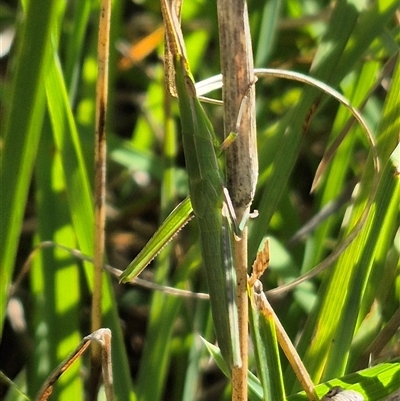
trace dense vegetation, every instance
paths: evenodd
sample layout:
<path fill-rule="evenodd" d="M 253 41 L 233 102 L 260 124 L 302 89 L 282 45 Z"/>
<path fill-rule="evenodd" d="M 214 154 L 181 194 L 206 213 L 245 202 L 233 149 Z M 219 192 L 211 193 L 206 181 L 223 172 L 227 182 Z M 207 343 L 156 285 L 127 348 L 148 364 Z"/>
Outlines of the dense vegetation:
<path fill-rule="evenodd" d="M 400 107 L 399 18 L 397 0 L 347 1 L 249 0 L 248 5 L 256 66 L 292 70 L 316 77 L 344 94 L 361 111 L 375 137 L 380 164 L 379 177 L 374 169 L 371 147 L 358 123 L 347 126 L 351 114 L 336 101 L 301 84 L 279 79 L 260 79 L 257 84 L 257 123 L 260 172 L 253 208 L 260 213 L 249 225 L 249 260 L 250 266 L 264 237 L 270 237 L 271 263 L 263 278 L 265 291 L 290 281 L 314 267 L 342 243 L 374 196 L 374 202 L 361 232 L 329 270 L 284 296 L 270 296 L 270 301 L 316 384 L 331 381 L 317 390 L 321 396 L 336 379 L 368 367 L 372 353 L 372 364 L 385 363 L 335 383 L 361 391 L 368 400 L 379 400 L 400 387 L 399 332 L 400 317 L 399 158 Z M 28 271 L 21 268 L 36 245 L 48 240 L 93 256 L 93 153 L 98 1 L 19 1 L 0 4 L 2 41 L 10 31 L 14 35 L 11 49 L 2 56 L 0 208 L 0 315 L 2 327 L 0 367 L 32 400 L 46 377 L 90 331 L 90 306 L 93 266 L 52 245 L 34 253 Z M 179 129 L 179 114 L 176 102 L 167 97 L 164 87 L 162 20 L 158 1 L 113 1 L 108 125 L 107 218 L 107 254 L 109 264 L 123 271 L 176 204 L 187 195 L 187 185 Z M 229 384 L 209 355 L 200 335 L 213 343 L 214 335 L 207 301 L 119 284 L 114 278 L 106 276 L 103 294 L 104 325 L 112 330 L 115 391 L 119 400 L 229 400 Z M 144 272 L 146 280 L 195 292 L 207 292 L 199 252 L 196 220 L 191 221 Z M 184 3 L 182 25 L 192 70 L 197 82 L 220 72 L 216 8 L 213 2 L 197 0 Z M 89 358 L 79 358 L 56 384 L 53 399 L 82 399 Z M 315 192 L 309 195 L 313 177 L 326 148 L 345 130 L 349 130 Z M 279 366 L 272 366 L 283 378 L 286 395 L 305 400 L 291 368 L 282 353 Z M 222 114 L 220 106 L 204 106 L 217 132 L 222 135 Z M 6 400 L 25 399 L 16 389 L 10 390 Z M 257 375 L 255 357 L 250 351 L 250 369 Z M 307 117 L 311 103 L 318 106 L 310 121 Z M 254 391 L 251 399 L 260 399 Z"/>

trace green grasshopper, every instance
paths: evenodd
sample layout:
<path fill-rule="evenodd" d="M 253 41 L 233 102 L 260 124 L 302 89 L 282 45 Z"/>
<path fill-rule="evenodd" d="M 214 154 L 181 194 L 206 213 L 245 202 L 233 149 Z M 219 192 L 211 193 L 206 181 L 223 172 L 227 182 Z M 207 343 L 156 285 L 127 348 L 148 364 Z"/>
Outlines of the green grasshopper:
<path fill-rule="evenodd" d="M 241 366 L 241 361 L 239 349 L 238 318 L 236 303 L 236 291 L 235 272 L 232 253 L 232 230 L 229 225 L 228 217 L 233 215 L 232 209 L 228 207 L 229 197 L 223 183 L 223 175 L 219 166 L 215 147 L 216 137 L 212 126 L 197 97 L 194 81 L 187 62 L 183 40 L 177 17 L 171 11 L 167 3 L 162 1 L 163 14 L 166 26 L 168 46 L 173 58 L 175 73 L 175 86 L 178 98 L 182 128 L 182 134 L 183 146 L 189 182 L 189 189 L 191 205 L 199 226 L 201 251 L 207 279 L 212 314 L 217 338 L 222 355 L 229 366 Z M 135 265 L 135 259 L 120 277 L 120 282 L 126 282 L 140 273 L 144 268 L 146 264 Z M 181 207 L 189 211 L 190 207 L 187 200 Z"/>
<path fill-rule="evenodd" d="M 172 54 L 175 73 L 174 85 L 178 96 L 182 124 L 183 144 L 189 179 L 189 187 L 190 197 L 181 203 L 169 216 L 157 232 L 134 260 L 130 264 L 120 277 L 120 282 L 127 282 L 138 275 L 170 239 L 189 219 L 192 211 L 197 218 L 199 226 L 203 261 L 205 265 L 215 328 L 222 355 L 229 366 L 241 366 L 238 341 L 237 312 L 235 298 L 235 277 L 232 259 L 231 236 L 232 231 L 239 235 L 243 222 L 238 226 L 234 216 L 227 192 L 223 185 L 224 180 L 217 161 L 217 153 L 215 149 L 215 136 L 213 128 L 196 96 L 196 91 L 185 53 L 184 43 L 177 16 L 171 12 L 166 0 L 161 1 L 166 28 L 168 48 Z M 265 75 L 294 80 L 313 86 L 330 95 L 346 107 L 362 127 L 373 152 L 374 167 L 376 172 L 374 182 L 378 181 L 379 161 L 373 136 L 358 111 L 336 91 L 319 81 L 301 74 L 280 70 L 260 69 L 255 71 L 256 75 L 261 76 Z M 284 287 L 272 290 L 268 293 L 283 292 L 314 276 L 331 265 L 353 240 L 363 225 L 373 199 L 372 195 L 370 201 L 355 227 L 333 253 L 311 270 Z M 226 148 L 233 139 L 231 134 L 224 142 L 220 149 Z M 228 227 L 229 220 L 234 224 L 233 230 Z M 332 154 L 330 149 L 325 153 Z"/>

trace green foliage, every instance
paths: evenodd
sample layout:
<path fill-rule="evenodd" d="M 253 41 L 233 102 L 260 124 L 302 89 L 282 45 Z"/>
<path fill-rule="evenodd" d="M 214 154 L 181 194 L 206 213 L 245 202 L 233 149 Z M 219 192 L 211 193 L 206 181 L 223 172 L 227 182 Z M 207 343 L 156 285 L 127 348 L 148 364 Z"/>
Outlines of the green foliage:
<path fill-rule="evenodd" d="M 394 22 L 398 1 L 336 1 L 333 8 L 322 0 L 248 2 L 257 68 L 271 66 L 299 71 L 320 79 L 342 92 L 364 115 L 376 138 L 381 168 L 375 201 L 362 231 L 331 268 L 310 283 L 304 283 L 287 296 L 269 299 L 315 382 L 319 396 L 337 384 L 362 392 L 368 400 L 379 400 L 398 388 L 400 364 L 391 360 L 399 351 L 388 321 L 397 328 L 400 303 L 399 231 L 399 164 L 400 100 L 399 31 Z M 1 26 L 11 26 L 15 31 L 14 45 L 7 57 L 7 71 L 2 91 L 0 198 L 0 325 L 4 327 L 9 292 L 33 246 L 48 240 L 81 250 L 84 254 L 93 255 L 93 153 L 98 3 L 87 0 L 69 2 L 30 0 L 1 13 Z M 264 237 L 271 236 L 271 266 L 263 278 L 265 290 L 292 280 L 322 261 L 346 236 L 364 210 L 372 191 L 373 171 L 370 148 L 356 123 L 351 126 L 314 195 L 309 195 L 312 177 L 325 149 L 341 133 L 350 118 L 347 110 L 315 89 L 287 81 L 272 79 L 257 82 L 257 117 L 260 172 L 254 207 L 260 215 L 249 223 L 249 260 L 251 264 Z M 162 24 L 158 1 L 136 2 L 113 1 L 110 103 L 108 118 L 108 233 L 109 263 L 124 270 L 169 212 L 187 195 L 186 173 L 183 166 L 177 105 L 164 95 L 161 43 L 155 42 L 155 51 L 145 59 L 125 71 L 118 66 L 117 39 L 137 41 L 144 32 L 132 31 L 141 22 L 146 35 Z M 225 399 L 228 392 L 223 377 L 208 365 L 209 354 L 200 336 L 212 343 L 215 339 L 207 301 L 182 298 L 123 285 L 107 276 L 103 292 L 104 323 L 113 333 L 113 366 L 116 395 L 118 400 L 162 400 Z M 23 301 L 28 325 L 24 333 L 13 336 L 28 363 L 14 382 L 33 399 L 44 379 L 69 354 L 89 330 L 92 266 L 59 249 L 49 248 L 36 252 L 27 278 L 12 296 Z M 206 293 L 195 221 L 189 223 L 148 269 L 157 283 Z M 203 0 L 184 3 L 182 23 L 191 68 L 197 81 L 219 73 L 216 8 Z M 82 369 L 88 369 L 87 358 L 74 364 L 55 386 L 54 399 L 83 399 Z M 289 400 L 305 399 L 291 369 L 284 356 L 277 357 L 275 343 L 265 355 L 273 355 L 282 365 L 281 377 Z M 381 331 L 391 339 L 381 360 L 387 363 L 356 373 L 367 366 L 370 344 L 383 345 Z M 298 239 L 290 239 L 313 216 L 335 201 L 337 208 Z M 221 130 L 221 108 L 207 105 L 206 110 L 218 134 Z M 250 399 L 262 399 L 262 388 L 256 376 L 249 375 Z M 206 394 L 207 378 L 218 384 L 220 391 Z M 310 122 L 305 124 L 311 106 L 317 102 L 319 107 Z M 1 367 L 10 363 L 8 350 L 2 348 Z M 6 400 L 24 399 L 12 389 Z M 259 354 L 250 356 L 250 367 L 254 368 Z M 19 342 L 29 337 L 31 346 L 23 348 Z M 208 345 L 218 362 L 218 350 Z M 33 230 L 27 227 L 34 216 Z"/>

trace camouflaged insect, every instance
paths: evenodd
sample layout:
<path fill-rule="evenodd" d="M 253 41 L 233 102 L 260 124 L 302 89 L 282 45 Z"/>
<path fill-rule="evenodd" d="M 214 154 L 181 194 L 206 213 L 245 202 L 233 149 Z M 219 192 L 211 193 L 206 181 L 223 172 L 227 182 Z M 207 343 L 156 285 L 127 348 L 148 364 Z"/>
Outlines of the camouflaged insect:
<path fill-rule="evenodd" d="M 355 391 L 351 390 L 345 390 L 342 388 L 338 386 L 336 386 L 329 390 L 327 394 L 320 400 L 323 401 L 364 401 L 364 397 L 359 393 Z"/>

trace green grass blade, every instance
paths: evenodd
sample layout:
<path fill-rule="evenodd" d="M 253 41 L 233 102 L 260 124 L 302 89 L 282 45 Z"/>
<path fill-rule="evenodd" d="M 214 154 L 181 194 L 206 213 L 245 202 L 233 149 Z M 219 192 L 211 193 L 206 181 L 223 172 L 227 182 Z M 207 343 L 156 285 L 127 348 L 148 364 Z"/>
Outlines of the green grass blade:
<path fill-rule="evenodd" d="M 256 50 L 255 67 L 267 66 L 268 62 L 271 54 L 276 42 L 275 37 L 277 33 L 277 28 L 280 16 L 281 7 L 283 2 L 280 0 L 273 0 L 275 1 L 266 2 L 263 9 L 262 16 L 262 20 L 260 26 L 260 30 L 258 38 L 258 44 Z"/>
<path fill-rule="evenodd" d="M 155 292 L 152 297 L 149 314 L 148 333 L 143 351 L 143 357 L 138 374 L 137 387 L 138 399 L 145 401 L 149 399 L 156 400 L 162 399 L 166 384 L 168 368 L 170 367 L 173 349 L 172 344 L 174 340 L 174 328 L 176 324 L 177 315 L 183 304 L 183 299 L 179 297 L 171 297 L 161 292 Z M 190 268 L 193 263 L 192 256 L 189 252 L 188 258 L 184 258 L 182 265 L 177 268 L 176 273 L 170 281 L 174 282 L 174 287 L 183 288 L 192 272 Z M 165 265 L 161 264 L 157 270 L 155 280 L 162 283 L 168 281 L 168 277 L 170 273 L 170 269 L 162 269 Z M 161 252 L 161 257 L 170 257 L 170 253 L 166 249 Z M 195 255 L 196 259 L 195 262 L 198 267 L 198 255 Z M 152 372 L 151 376 L 148 372 Z"/>
<path fill-rule="evenodd" d="M 356 391 L 362 394 L 366 401 L 378 401 L 383 399 L 388 396 L 399 388 L 398 384 L 400 380 L 400 363 L 384 363 L 340 378 L 334 379 L 322 384 L 316 386 L 316 390 L 319 396 L 326 394 L 331 387 L 338 386 L 347 389 Z M 295 395 L 288 397 L 288 401 L 306 401 L 307 399 L 306 395 L 302 392 Z"/>
<path fill-rule="evenodd" d="M 66 189 L 71 218 L 78 244 L 81 251 L 88 255 L 93 255 L 93 233 L 94 221 L 91 188 L 82 151 L 82 147 L 70 106 L 64 81 L 55 53 L 46 79 L 46 90 L 49 110 L 55 143 L 60 153 L 61 161 L 66 184 Z M 118 322 L 117 311 L 113 297 L 111 284 L 107 275 L 103 282 L 103 303 L 104 323 L 113 331 L 113 357 L 115 361 L 115 388 L 123 399 L 130 399 L 130 381 L 127 359 Z M 85 261 L 86 278 L 90 288 L 92 285 L 93 267 Z"/>
<path fill-rule="evenodd" d="M 26 11 L 17 51 L 16 64 L 10 89 L 11 98 L 7 108 L 7 121 L 2 139 L 0 181 L 1 193 L 0 222 L 3 229 L 0 239 L 0 266 L 2 278 L 0 288 L 0 334 L 2 330 L 8 288 L 12 275 L 24 211 L 34 163 L 39 142 L 45 104 L 43 79 L 46 73 L 48 65 L 50 34 L 51 28 L 55 21 L 59 2 L 40 0 L 29 2 Z"/>
<path fill-rule="evenodd" d="M 363 280 L 359 267 L 370 265 L 369 269 L 376 269 L 379 264 L 373 262 L 386 254 L 394 240 L 398 226 L 394 222 L 398 221 L 398 206 L 400 202 L 399 180 L 394 175 L 395 168 L 390 158 L 398 143 L 395 133 L 400 131 L 400 119 L 397 119 L 397 123 L 388 125 L 386 121 L 379 126 L 378 133 L 378 144 L 382 160 L 387 160 L 383 171 L 374 206 L 374 214 L 366 225 L 367 233 L 364 238 L 360 237 L 354 245 L 360 252 L 351 252 L 351 259 L 360 260 L 357 264 L 357 275 L 349 288 L 351 295 L 349 302 L 353 307 L 361 303 L 361 298 L 371 272 L 366 269 L 366 276 Z M 395 70 L 391 87 L 384 106 L 383 115 L 393 115 L 400 105 L 398 94 L 400 90 L 400 61 Z M 347 360 L 337 360 L 338 355 L 335 344 L 331 349 L 327 362 L 329 367 L 325 372 L 325 377 L 332 377 L 341 373 L 339 367 Z M 337 343 L 341 345 L 341 352 L 348 347 L 354 333 L 347 333 L 343 330 L 337 336 Z M 350 313 L 345 316 L 346 321 L 340 326 L 348 329 L 355 326 L 356 321 L 359 311 L 355 307 L 353 319 L 349 321 Z M 351 260 L 342 260 L 342 265 L 337 266 L 338 273 L 351 266 Z"/>
<path fill-rule="evenodd" d="M 365 397 L 365 401 L 378 401 L 383 399 L 398 389 L 398 385 L 400 378 L 400 363 L 385 363 L 350 374 L 343 377 L 334 379 L 316 386 L 316 393 L 321 397 L 327 393 L 333 386 L 339 386 L 347 390 L 353 390 L 359 392 Z M 249 400 L 264 400 L 263 391 L 259 379 L 249 372 Z M 203 339 L 204 342 L 209 352 L 217 363 L 221 370 L 229 377 L 229 370 L 223 359 L 219 349 L 217 347 Z M 288 397 L 288 401 L 307 401 L 308 399 L 304 391 Z"/>
<path fill-rule="evenodd" d="M 66 188 L 68 197 L 71 214 L 79 244 L 82 252 L 89 255 L 93 254 L 93 232 L 94 222 L 91 187 L 77 130 L 72 112 L 69 103 L 66 88 L 57 56 L 54 53 L 52 61 L 46 80 L 46 90 L 50 115 L 55 143 L 60 152 L 64 174 L 67 184 Z"/>
<path fill-rule="evenodd" d="M 81 54 L 84 50 L 84 37 L 88 22 L 92 5 L 90 1 L 80 1 L 76 3 L 72 20 L 72 26 L 70 29 L 70 35 L 68 38 L 66 53 L 65 72 L 65 81 L 68 92 L 71 105 L 75 103 L 76 92 L 78 88 L 80 71 Z"/>
<path fill-rule="evenodd" d="M 358 127 L 353 127 L 341 145 L 336 151 L 336 155 L 326 173 L 325 181 L 321 187 L 317 192 L 316 196 L 320 198 L 319 204 L 324 205 L 341 194 L 346 185 L 346 177 L 352 169 L 352 154 L 356 151 L 356 147 L 359 139 L 359 132 Z M 350 101 L 353 106 L 358 107 L 367 95 L 369 90 L 375 83 L 376 75 L 380 66 L 379 62 L 371 62 L 365 64 L 361 69 L 358 76 L 353 80 L 351 86 L 343 88 L 344 94 Z M 326 245 L 326 239 L 337 234 L 335 232 L 335 227 L 338 223 L 337 213 L 335 214 L 317 228 L 314 241 L 314 261 L 308 261 L 309 264 L 316 265 L 325 251 Z M 342 106 L 338 112 L 332 130 L 332 137 L 336 136 L 336 133 L 341 131 L 348 120 L 348 113 Z"/>
<path fill-rule="evenodd" d="M 314 88 L 305 88 L 301 98 L 295 109 L 280 121 L 276 134 L 276 148 L 272 152 L 269 141 L 259 150 L 260 171 L 268 171 L 267 180 L 263 183 L 264 189 L 257 207 L 260 217 L 253 222 L 250 233 L 249 252 L 250 261 L 254 260 L 259 245 L 265 233 L 265 228 L 276 209 L 284 187 L 287 182 L 297 156 L 301 142 L 301 133 L 303 124 L 312 103 L 315 98 L 316 92 Z M 346 2 L 337 2 L 327 30 L 317 51 L 311 71 L 314 77 L 337 86 L 358 59 L 361 53 L 366 51 L 373 39 L 370 35 L 366 35 L 364 40 L 359 42 L 357 48 L 352 45 L 355 37 L 361 28 L 356 24 L 359 20 L 359 16 L 355 6 Z M 375 35 L 383 30 L 386 24 L 393 14 L 396 2 L 392 1 L 377 11 L 375 8 L 364 11 L 365 14 L 380 13 L 374 28 Z M 340 63 L 342 57 L 346 57 L 347 62 L 346 69 L 334 67 Z M 268 158 L 272 154 L 274 159 Z M 335 41 L 330 40 L 335 36 Z"/>
<path fill-rule="evenodd" d="M 12 381 L 0 370 L 0 381 L 9 385 L 9 390 L 4 400 L 5 401 L 28 401 L 32 400 L 25 394 L 23 387 L 23 383 L 25 383 L 25 379 L 24 374 L 19 375 L 15 380 L 16 381 Z"/>
<path fill-rule="evenodd" d="M 374 268 L 371 272 L 369 283 L 380 283 L 377 289 L 372 286 L 368 286 L 360 309 L 360 315 L 357 324 L 357 336 L 353 342 L 347 369 L 349 372 L 355 366 L 365 366 L 368 360 L 371 346 L 380 335 L 390 324 L 388 317 L 393 315 L 399 306 L 399 298 L 398 289 L 395 285 L 391 286 L 387 283 L 395 283 L 395 278 L 398 273 L 399 264 L 398 239 L 398 232 L 396 233 L 400 223 L 400 216 L 398 208 L 400 192 L 398 176 L 396 180 L 400 156 L 398 138 L 398 133 L 400 129 L 400 117 L 396 110 L 400 107 L 400 102 L 398 94 L 400 89 L 400 65 L 398 58 L 397 65 L 392 78 L 391 87 L 387 97 L 378 128 L 384 138 L 379 144 L 379 149 L 382 157 L 389 158 L 383 174 L 381 185 L 383 194 L 378 193 L 378 198 L 383 198 L 380 203 L 381 207 L 376 212 L 382 214 L 382 204 L 387 203 L 386 212 L 382 217 L 381 225 L 382 227 L 376 242 L 371 245 L 375 249 L 374 258 Z M 382 325 L 387 324 L 382 331 Z M 389 154 L 395 146 L 393 153 Z"/>
<path fill-rule="evenodd" d="M 252 288 L 250 297 L 251 303 L 250 320 L 250 324 L 255 355 L 258 377 L 262 385 L 264 395 L 262 400 L 269 401 L 285 401 L 285 394 L 283 384 L 283 379 L 280 361 L 277 338 L 275 329 L 274 318 L 257 300 L 261 297 L 254 293 Z"/>
<path fill-rule="evenodd" d="M 335 74 L 340 77 L 349 72 L 349 66 L 353 65 L 361 59 L 365 51 L 374 40 L 384 34 L 387 26 L 398 8 L 398 2 L 395 0 L 380 0 L 373 3 L 367 8 L 361 11 L 353 32 L 346 45 L 343 55 L 335 68 Z M 397 43 L 397 48 L 392 49 L 393 52 L 398 51 L 398 41 Z M 340 18 L 345 18 L 345 13 L 341 13 Z M 364 2 L 361 2 L 360 8 L 364 7 Z M 343 25 L 340 26 L 343 30 Z"/>
<path fill-rule="evenodd" d="M 120 282 L 125 283 L 133 278 L 138 276 L 143 269 L 154 259 L 161 250 L 186 223 L 190 219 L 190 215 L 192 212 L 192 206 L 189 198 L 187 198 L 177 206 L 170 214 L 135 259 L 127 267 L 120 277 Z"/>
<path fill-rule="evenodd" d="M 155 293 L 153 297 L 150 313 L 150 320 L 148 324 L 148 332 L 146 344 L 143 353 L 143 359 L 139 370 L 137 392 L 139 401 L 146 401 L 149 399 L 155 400 L 160 400 L 165 385 L 166 375 L 170 360 L 170 346 L 173 327 L 182 299 L 175 297 L 169 297 L 162 293 Z M 154 372 L 150 376 L 149 372 Z"/>
<path fill-rule="evenodd" d="M 170 362 L 172 352 L 171 348 L 173 328 L 176 317 L 181 305 L 181 298 L 171 298 L 162 293 L 155 293 L 152 298 L 149 316 L 149 334 L 143 352 L 144 363 L 140 366 L 138 385 L 138 400 L 145 400 L 151 399 L 156 401 L 160 399 L 165 385 L 166 372 Z M 168 216 L 157 231 L 135 259 L 121 275 L 128 278 L 131 270 L 130 277 L 136 277 L 158 253 L 162 250 L 157 260 L 156 282 L 161 283 L 168 283 L 168 277 L 171 267 L 173 247 L 172 243 L 167 244 L 170 240 L 190 218 L 191 210 L 191 204 L 189 198 L 185 198 Z M 176 170 L 174 164 L 176 156 L 176 129 L 167 112 L 162 122 L 164 126 L 163 161 L 163 178 L 161 192 L 161 220 L 165 217 L 175 203 L 176 194 L 175 181 Z M 159 107 L 155 111 L 155 118 L 160 117 L 157 121 L 161 124 L 162 109 L 160 100 Z M 159 91 L 160 87 L 159 82 L 154 82 L 154 91 L 160 99 L 163 95 Z M 179 393 L 179 386 L 176 382 L 175 391 Z M 154 372 L 149 378 L 148 371 Z M 139 261 L 135 269 L 135 261 Z M 164 102 L 168 102 L 164 95 Z M 124 276 L 127 271 L 128 276 Z"/>
<path fill-rule="evenodd" d="M 379 255 L 379 238 L 384 235 L 391 244 L 396 233 L 393 222 L 398 220 L 398 209 L 398 184 L 393 174 L 394 169 L 389 158 L 397 145 L 398 141 L 397 136 L 400 126 L 400 120 L 393 110 L 399 107 L 397 95 L 399 90 L 399 65 L 393 74 L 393 81 L 385 105 L 382 116 L 391 116 L 389 120 L 383 119 L 379 126 L 378 133 L 378 148 L 381 158 L 385 163 L 385 168 L 382 174 L 373 210 L 368 219 L 361 233 L 339 259 L 332 274 L 326 278 L 325 284 L 320 288 L 321 304 L 310 317 L 299 345 L 300 353 L 306 350 L 304 360 L 306 365 L 315 381 L 325 380 L 344 373 L 360 309 L 359 308 L 372 269 L 380 264 L 373 264 L 374 259 Z M 350 227 L 358 217 L 369 195 L 372 173 L 370 164 L 368 164 L 360 185 L 360 196 L 349 217 Z"/>
<path fill-rule="evenodd" d="M 206 351 L 205 347 L 199 347 L 200 338 L 196 331 L 207 334 L 207 328 L 209 332 L 213 332 L 212 324 L 207 324 L 212 321 L 206 317 L 210 317 L 209 310 L 209 305 L 206 303 L 202 303 L 197 306 L 193 322 L 193 327 L 195 327 L 195 333 L 191 332 L 189 336 L 194 337 L 191 346 L 188 356 L 188 366 L 186 371 L 184 387 L 182 393 L 182 401 L 193 401 L 193 388 L 200 388 L 201 384 L 202 359 L 205 355 Z M 191 308 L 188 313 L 192 313 Z"/>
<path fill-rule="evenodd" d="M 33 296 L 33 321 L 36 328 L 34 335 L 34 356 L 28 364 L 28 377 L 29 393 L 33 398 L 49 373 L 68 355 L 80 341 L 80 327 L 79 314 L 81 303 L 81 290 L 79 284 L 79 266 L 64 251 L 46 249 L 33 261 L 31 276 L 31 285 Z M 51 128 L 48 118 L 46 117 L 36 166 L 36 191 L 38 226 L 36 238 L 38 242 L 51 239 L 74 248 L 76 244 L 73 228 L 69 221 L 69 213 L 67 201 L 65 195 L 65 184 L 58 153 L 54 153 Z M 60 379 L 54 389 L 53 394 L 59 399 L 67 399 L 83 393 L 83 384 L 80 378 L 81 360 L 78 360 Z M 51 209 L 52 219 L 47 218 Z M 66 286 L 65 282 L 76 284 Z M 46 331 L 39 328 L 46 326 Z"/>

